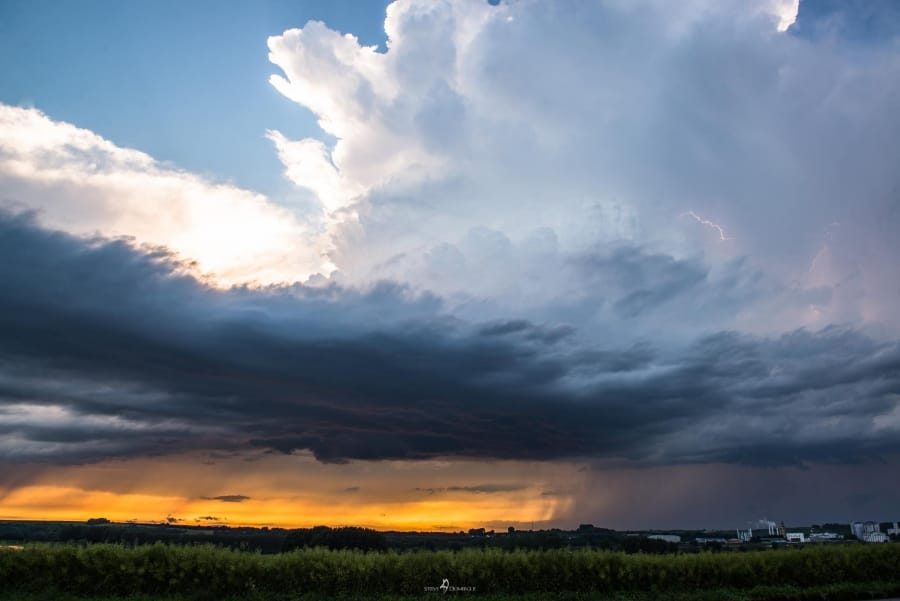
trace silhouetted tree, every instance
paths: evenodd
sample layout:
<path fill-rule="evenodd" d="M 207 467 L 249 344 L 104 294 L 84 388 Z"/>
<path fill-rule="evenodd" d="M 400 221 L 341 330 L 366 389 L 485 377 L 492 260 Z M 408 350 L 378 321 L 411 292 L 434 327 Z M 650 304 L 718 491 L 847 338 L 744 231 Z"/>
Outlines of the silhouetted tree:
<path fill-rule="evenodd" d="M 288 551 L 299 548 L 310 547 L 325 547 L 331 549 L 357 549 L 365 551 L 378 551 L 387 549 L 387 542 L 384 534 L 371 529 L 356 527 L 345 527 L 333 529 L 325 526 L 317 526 L 310 529 L 298 529 L 289 531 L 282 545 L 282 551 Z"/>

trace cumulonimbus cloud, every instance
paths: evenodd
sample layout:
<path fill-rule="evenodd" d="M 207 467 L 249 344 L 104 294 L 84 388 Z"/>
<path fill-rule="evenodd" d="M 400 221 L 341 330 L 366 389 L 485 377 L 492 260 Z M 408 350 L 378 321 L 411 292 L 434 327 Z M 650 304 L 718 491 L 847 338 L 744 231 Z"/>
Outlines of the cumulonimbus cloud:
<path fill-rule="evenodd" d="M 270 59 L 281 71 L 270 80 L 281 93 L 314 112 L 335 142 L 291 141 L 276 132 L 270 133 L 293 181 L 316 191 L 332 216 L 330 258 L 343 276 L 356 283 L 390 277 L 435 291 L 468 308 L 475 297 L 479 311 L 514 309 L 537 315 L 545 305 L 560 305 L 583 285 L 579 274 L 565 268 L 569 256 L 590 251 L 597 244 L 626 243 L 651 253 L 699 259 L 713 275 L 740 256 L 767 278 L 760 302 L 737 309 L 740 329 L 770 334 L 801 326 L 820 328 L 829 323 L 879 321 L 900 329 L 893 306 L 898 282 L 893 264 L 900 251 L 892 231 L 898 227 L 896 165 L 900 160 L 895 102 L 900 80 L 900 62 L 890 39 L 872 40 L 864 48 L 837 43 L 831 29 L 816 29 L 816 14 L 793 0 L 758 2 L 606 2 L 574 7 L 526 0 L 493 5 L 479 0 L 399 1 L 387 7 L 385 51 L 364 45 L 316 21 L 269 39 Z M 838 16 L 851 21 L 855 7 Z M 691 317 L 676 311 L 671 322 Z M 710 327 L 730 327 L 723 319 Z"/>
<path fill-rule="evenodd" d="M 0 266 L 0 426 L 4 436 L 0 451 L 5 460 L 75 462 L 114 456 L 155 455 L 201 449 L 311 451 L 322 461 L 456 457 L 518 459 L 593 458 L 598 461 L 646 464 L 713 461 L 765 464 L 860 460 L 897 450 L 900 347 L 840 327 L 761 338 L 725 331 L 681 345 L 603 346 L 549 323 L 511 322 L 469 323 L 446 313 L 440 300 L 388 282 L 363 291 L 337 286 L 215 289 L 179 272 L 169 256 L 143 253 L 123 242 L 86 241 L 38 227 L 27 215 L 0 217 L 0 254 L 16 259 Z"/>
<path fill-rule="evenodd" d="M 77 461 L 204 449 L 310 451 L 322 461 L 451 457 L 533 459 L 590 458 L 605 464 L 853 462 L 897 451 L 900 351 L 898 347 L 896 166 L 900 161 L 897 111 L 900 59 L 883 39 L 855 52 L 807 34 L 802 11 L 787 31 L 783 2 L 610 2 L 571 8 L 549 2 L 401 1 L 389 6 L 385 26 L 389 42 L 383 53 L 316 22 L 269 39 L 271 59 L 284 72 L 272 81 L 281 92 L 314 111 L 335 144 L 270 133 L 290 179 L 317 194 L 323 221 L 307 224 L 257 195 L 188 175 L 31 110 L 5 107 L 0 169 L 5 196 L 38 214 L 3 212 L 0 226 L 0 307 L 0 454 L 9 461 Z M 190 259 L 235 287 L 214 289 L 195 277 Z M 335 274 L 277 286 L 334 268 Z"/>

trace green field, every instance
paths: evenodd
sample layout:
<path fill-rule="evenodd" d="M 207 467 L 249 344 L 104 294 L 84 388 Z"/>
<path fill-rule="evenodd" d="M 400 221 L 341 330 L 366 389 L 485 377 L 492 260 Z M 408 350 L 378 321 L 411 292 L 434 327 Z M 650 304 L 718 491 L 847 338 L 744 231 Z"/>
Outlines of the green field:
<path fill-rule="evenodd" d="M 755 587 L 751 589 L 715 589 L 693 592 L 651 592 L 583 593 L 572 592 L 522 593 L 497 593 L 467 597 L 481 601 L 723 601 L 860 601 L 866 599 L 884 599 L 889 595 L 897 595 L 898 584 L 870 583 L 865 585 L 853 584 L 812 587 Z M 42 593 L 0 593 L 0 601 L 191 601 L 214 598 L 218 601 L 316 601 L 320 599 L 335 599 L 339 601 L 428 601 L 448 597 L 438 594 L 402 595 L 368 594 L 348 594 L 328 595 L 319 593 L 291 594 L 260 593 L 222 597 L 183 595 L 82 596 L 50 591 Z"/>
<path fill-rule="evenodd" d="M 425 587 L 438 587 L 446 577 L 452 587 L 464 587 L 468 590 L 445 593 L 457 597 L 581 600 L 593 599 L 689 601 L 719 599 L 774 600 L 877 598 L 900 594 L 900 545 L 837 545 L 742 553 L 712 553 L 669 555 L 634 555 L 592 550 L 499 551 L 487 550 L 362 553 L 321 549 L 304 549 L 272 556 L 206 546 L 150 546 L 31 544 L 20 550 L 0 550 L 0 601 L 78 598 L 109 599 L 115 598 L 252 599 L 278 600 L 313 599 L 337 595 L 347 598 L 405 598 L 434 599 L 445 594 L 425 591 Z"/>

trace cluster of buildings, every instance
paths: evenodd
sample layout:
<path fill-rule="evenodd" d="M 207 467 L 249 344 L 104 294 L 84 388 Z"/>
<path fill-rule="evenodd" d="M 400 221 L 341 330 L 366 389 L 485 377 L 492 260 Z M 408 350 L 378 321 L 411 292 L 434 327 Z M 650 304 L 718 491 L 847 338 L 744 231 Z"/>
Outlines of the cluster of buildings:
<path fill-rule="evenodd" d="M 756 524 L 767 529 L 769 537 L 777 537 L 788 543 L 806 543 L 829 542 L 843 540 L 844 536 L 833 532 L 786 532 L 783 521 L 780 526 L 769 520 L 761 520 Z M 871 543 L 889 542 L 891 535 L 900 534 L 896 521 L 886 533 L 881 531 L 880 523 L 871 521 L 857 521 L 850 524 L 850 535 L 862 542 Z M 743 541 L 749 541 L 753 536 L 751 528 L 745 531 L 737 530 L 738 538 Z"/>
<path fill-rule="evenodd" d="M 871 543 L 889 542 L 891 535 L 900 534 L 900 530 L 897 526 L 897 522 L 893 522 L 893 528 L 888 529 L 887 533 L 881 531 L 879 523 L 870 521 L 866 522 L 854 522 L 850 524 L 852 534 L 858 539 L 864 542 Z"/>
<path fill-rule="evenodd" d="M 739 545 L 753 541 L 775 545 L 781 544 L 816 543 L 834 542 L 844 540 L 845 536 L 838 533 L 826 531 L 822 532 L 810 531 L 787 531 L 783 522 L 779 525 L 775 522 L 763 519 L 744 530 L 739 529 L 735 531 L 735 538 L 713 537 L 698 537 L 694 539 L 695 543 L 701 545 Z M 883 532 L 879 523 L 871 521 L 858 521 L 850 523 L 850 535 L 862 542 L 869 543 L 878 543 L 891 541 L 891 537 L 900 536 L 900 529 L 895 521 L 892 527 Z M 650 534 L 647 538 L 673 543 L 682 543 L 682 537 L 674 534 Z M 755 527 L 757 534 L 753 535 Z"/>
<path fill-rule="evenodd" d="M 845 536 L 832 532 L 786 532 L 783 521 L 779 526 L 768 520 L 761 520 L 757 523 L 757 527 L 765 527 L 768 533 L 768 538 L 762 538 L 768 542 L 809 543 L 831 542 L 843 540 Z M 850 523 L 850 535 L 864 543 L 880 543 L 890 541 L 892 535 L 900 535 L 897 522 L 893 522 L 893 528 L 889 528 L 887 532 L 882 532 L 880 523 L 871 521 L 858 521 Z M 749 542 L 753 535 L 752 527 L 745 530 L 737 530 L 737 538 L 743 542 Z"/>

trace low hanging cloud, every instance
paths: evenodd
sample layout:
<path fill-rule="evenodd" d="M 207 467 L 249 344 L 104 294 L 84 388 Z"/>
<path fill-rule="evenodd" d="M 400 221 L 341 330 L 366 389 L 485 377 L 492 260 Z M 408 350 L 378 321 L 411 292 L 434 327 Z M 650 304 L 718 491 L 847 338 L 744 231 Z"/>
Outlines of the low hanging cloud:
<path fill-rule="evenodd" d="M 203 500 L 211 500 L 229 503 L 240 503 L 251 499 L 251 497 L 244 495 L 218 495 L 220 496 L 208 497 L 202 497 Z"/>
<path fill-rule="evenodd" d="M 530 487 L 522 484 L 507 484 L 487 483 L 485 484 L 473 485 L 465 486 L 457 485 L 446 487 L 432 488 L 416 488 L 415 490 L 419 492 L 425 492 L 431 495 L 449 492 L 454 493 L 487 494 L 514 492 L 525 490 Z"/>
<path fill-rule="evenodd" d="M 3 435 L 0 453 L 6 461 L 82 462 L 113 456 L 160 455 L 200 449 L 310 451 L 320 460 L 462 458 L 539 459 L 592 458 L 601 463 L 661 464 L 710 461 L 761 464 L 862 461 L 898 451 L 900 371 L 900 348 L 896 341 L 880 341 L 848 328 L 830 327 L 817 332 L 798 330 L 767 339 L 725 330 L 678 345 L 603 346 L 568 329 L 564 337 L 528 334 L 556 331 L 554 323 L 469 323 L 446 313 L 440 299 L 388 282 L 366 289 L 305 286 L 215 289 L 181 272 L 169 254 L 144 252 L 121 241 L 86 240 L 40 228 L 28 214 L 0 217 L 0 253 L 16 260 L 0 263 L 0 426 Z"/>

